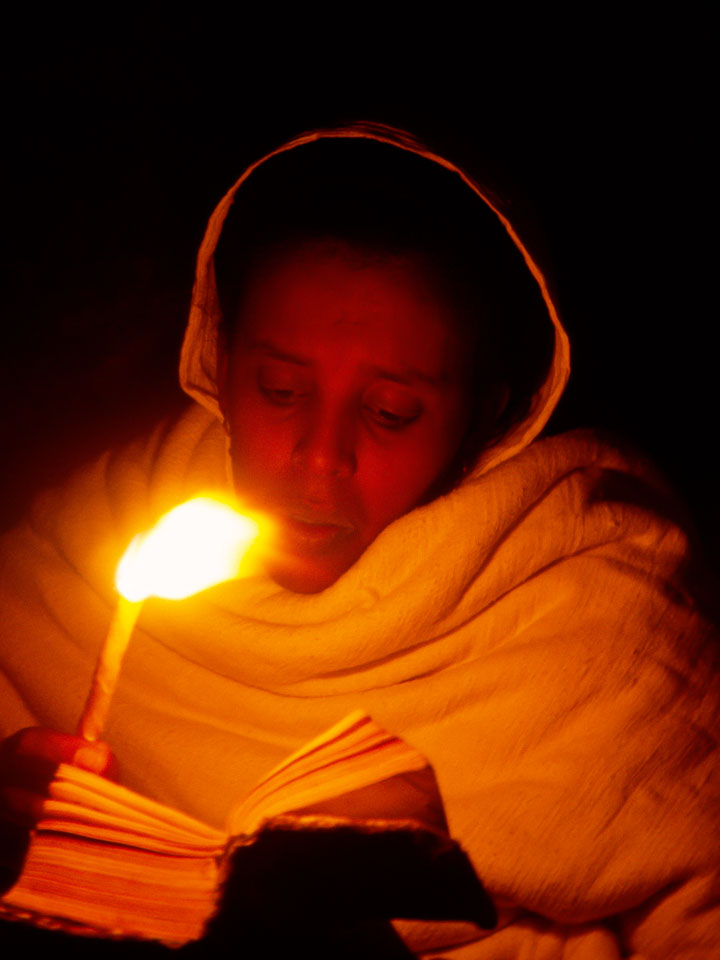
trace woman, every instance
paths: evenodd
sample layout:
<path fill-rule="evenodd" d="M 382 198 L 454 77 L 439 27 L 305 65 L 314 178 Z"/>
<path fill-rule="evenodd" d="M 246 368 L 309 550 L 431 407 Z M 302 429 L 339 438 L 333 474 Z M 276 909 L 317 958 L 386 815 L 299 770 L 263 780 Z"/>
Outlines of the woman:
<path fill-rule="evenodd" d="M 281 757 L 358 706 L 427 755 L 436 771 L 451 826 L 502 913 L 498 930 L 400 925 L 413 950 L 458 957 L 573 956 L 709 957 L 720 933 L 717 905 L 717 685 L 712 638 L 686 587 L 688 546 L 668 494 L 646 465 L 585 433 L 536 441 L 568 379 L 568 344 L 540 271 L 510 226 L 468 177 L 397 130 L 360 126 L 302 136 L 251 167 L 217 207 L 201 247 L 192 310 L 181 361 L 181 383 L 199 405 L 131 450 L 107 455 L 68 488 L 39 502 L 30 527 L 8 538 L 9 582 L 3 640 L 5 734 L 27 727 L 74 730 L 113 603 L 112 569 L 127 541 L 161 512 L 200 489 L 233 484 L 240 500 L 271 515 L 278 534 L 267 546 L 264 575 L 218 587 L 185 603 L 148 602 L 129 654 L 106 733 L 123 782 L 211 822 L 222 823 L 232 803 Z M 29 763 L 81 756 L 75 739 L 35 730 L 6 742 L 4 801 L 18 817 L 32 817 L 39 793 L 25 773 Z M 392 204 L 379 244 L 376 211 Z M 353 155 L 352 174 L 334 174 Z M 102 746 L 89 762 L 105 763 Z"/>

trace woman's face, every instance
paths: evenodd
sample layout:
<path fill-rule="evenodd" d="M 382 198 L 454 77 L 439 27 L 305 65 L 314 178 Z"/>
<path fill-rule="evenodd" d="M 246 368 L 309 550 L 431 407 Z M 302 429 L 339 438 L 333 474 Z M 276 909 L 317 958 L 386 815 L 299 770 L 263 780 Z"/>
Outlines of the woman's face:
<path fill-rule="evenodd" d="M 285 588 L 304 593 L 321 591 L 335 582 L 361 555 L 385 526 L 420 504 L 449 467 L 468 425 L 468 356 L 453 309 L 433 290 L 426 267 L 412 260 L 364 259 L 345 246 L 318 244 L 304 246 L 269 263 L 254 276 L 241 306 L 233 345 L 221 372 L 221 401 L 230 433 L 235 486 L 241 502 L 272 517 L 278 534 L 267 563 L 272 577 Z"/>

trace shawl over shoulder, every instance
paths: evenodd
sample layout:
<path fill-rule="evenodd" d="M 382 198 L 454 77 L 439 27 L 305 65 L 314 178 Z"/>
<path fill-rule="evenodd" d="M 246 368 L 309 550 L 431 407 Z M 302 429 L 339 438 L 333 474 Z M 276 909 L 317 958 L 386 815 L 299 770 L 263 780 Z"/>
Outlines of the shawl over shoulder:
<path fill-rule="evenodd" d="M 363 708 L 426 754 L 436 771 L 453 835 L 460 840 L 501 911 L 501 927 L 479 940 L 475 929 L 401 925 L 414 947 L 470 958 L 710 957 L 720 937 L 718 808 L 718 663 L 714 637 L 688 587 L 688 541 L 673 517 L 672 500 L 647 465 L 586 432 L 531 442 L 543 426 L 567 376 L 567 342 L 552 308 L 556 332 L 556 360 L 528 416 L 455 491 L 393 522 L 338 582 L 319 595 L 292 595 L 262 576 L 219 586 L 187 601 L 147 601 L 113 702 L 107 734 L 126 784 L 220 826 L 236 800 L 271 766 L 352 709 Z M 27 525 L 4 538 L 2 550 L 2 722 L 5 735 L 34 722 L 73 731 L 114 605 L 112 570 L 130 538 L 172 505 L 199 491 L 227 487 L 225 438 L 213 408 L 213 350 L 211 253 L 223 217 L 215 213 L 199 262 L 193 312 L 183 359 L 183 382 L 203 403 L 126 450 L 106 454 L 67 485 L 40 498 Z"/>

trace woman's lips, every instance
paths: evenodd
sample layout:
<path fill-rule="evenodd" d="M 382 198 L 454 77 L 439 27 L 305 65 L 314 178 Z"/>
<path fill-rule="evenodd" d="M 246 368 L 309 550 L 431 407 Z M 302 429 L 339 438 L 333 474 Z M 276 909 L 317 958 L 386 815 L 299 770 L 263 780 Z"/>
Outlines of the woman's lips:
<path fill-rule="evenodd" d="M 355 530 L 351 525 L 344 523 L 332 522 L 315 518 L 294 515 L 285 517 L 283 525 L 291 541 L 309 548 L 331 546 L 336 542 L 349 536 Z"/>

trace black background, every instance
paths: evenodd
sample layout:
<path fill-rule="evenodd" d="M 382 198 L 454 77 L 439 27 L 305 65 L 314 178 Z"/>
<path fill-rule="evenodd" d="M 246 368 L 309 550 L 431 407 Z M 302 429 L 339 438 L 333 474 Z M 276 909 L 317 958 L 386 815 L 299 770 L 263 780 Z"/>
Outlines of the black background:
<path fill-rule="evenodd" d="M 482 29 L 447 18 L 392 23 L 370 8 L 338 7 L 338 17 L 272 13 L 264 24 L 241 15 L 228 22 L 210 7 L 183 19 L 151 4 L 142 14 L 106 7 L 96 21 L 64 11 L 51 22 L 39 10 L 10 26 L 6 38 L 4 100 L 7 267 L 2 360 L 3 525 L 18 517 L 32 494 L 101 449 L 145 430 L 162 412 L 184 403 L 176 385 L 176 362 L 190 295 L 195 253 L 212 207 L 249 161 L 303 129 L 355 119 L 377 120 L 410 128 L 506 196 L 543 242 L 575 353 L 572 382 L 550 429 L 600 425 L 619 432 L 649 453 L 686 497 L 710 554 L 720 555 L 720 519 L 715 496 L 716 388 L 715 305 L 709 294 L 711 199 L 708 147 L 711 113 L 704 42 L 710 26 L 691 14 L 629 23 L 627 13 L 586 9 L 586 19 L 528 23 L 518 8 L 500 25 L 480 6 Z"/>

